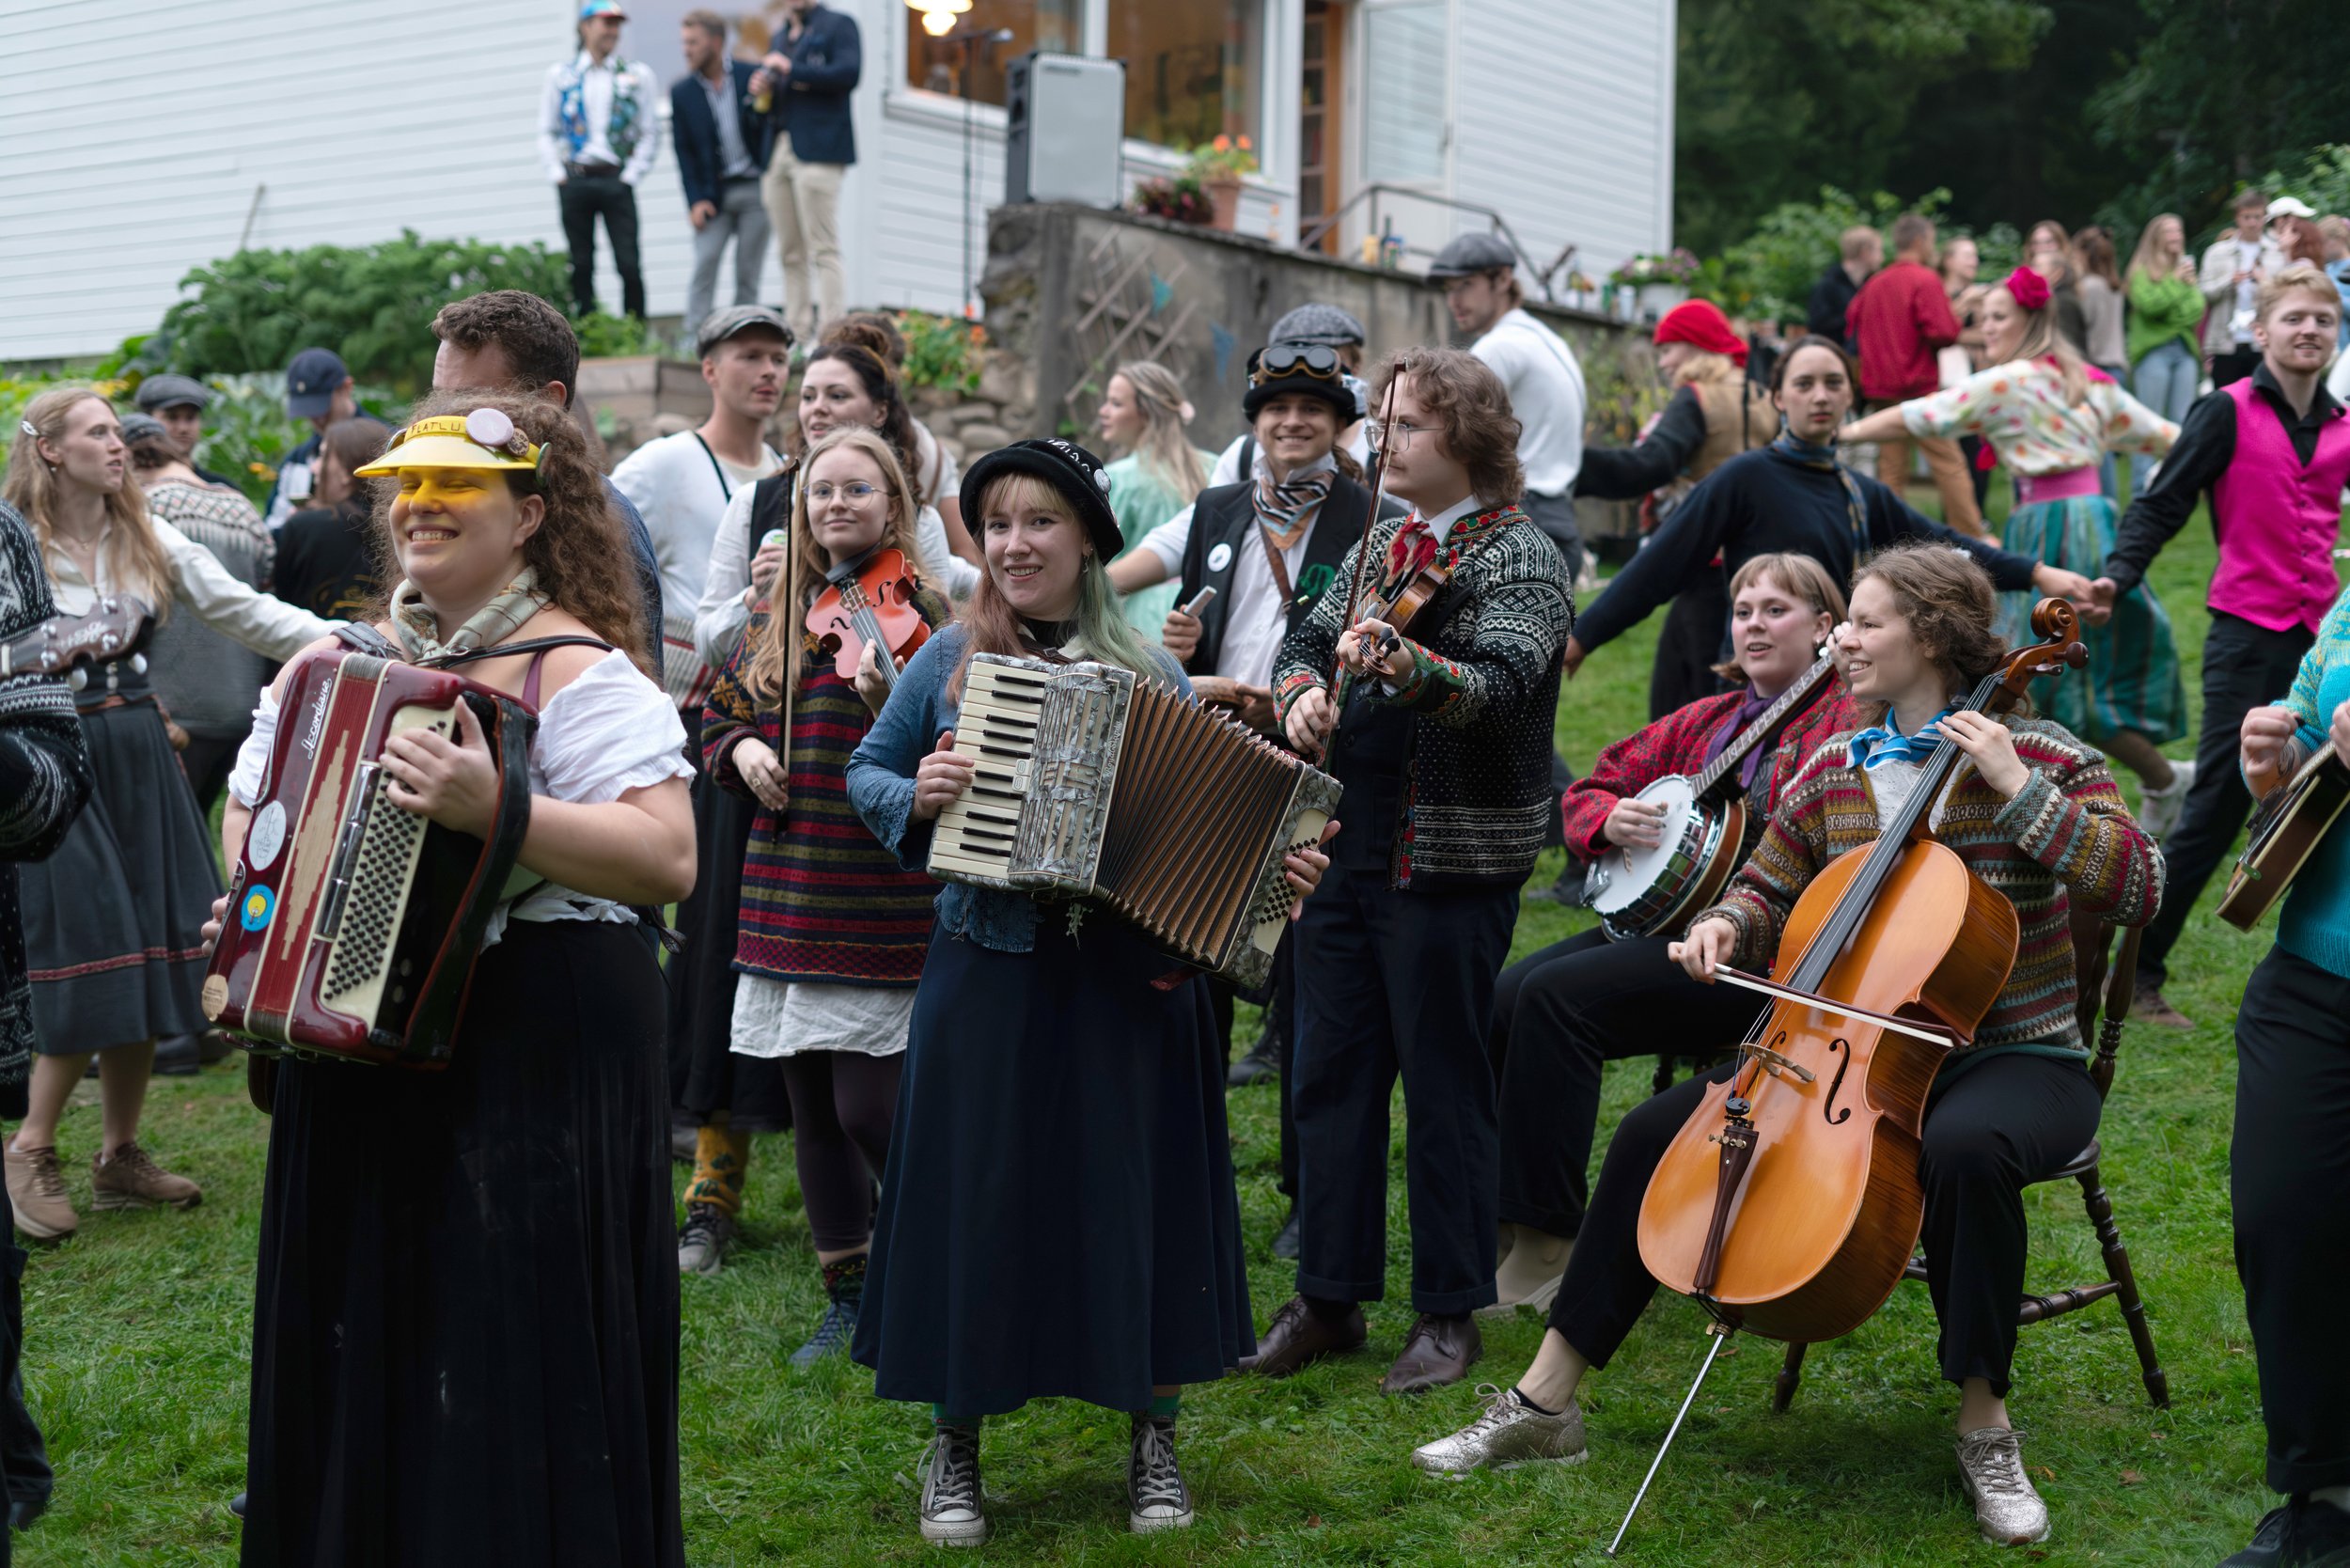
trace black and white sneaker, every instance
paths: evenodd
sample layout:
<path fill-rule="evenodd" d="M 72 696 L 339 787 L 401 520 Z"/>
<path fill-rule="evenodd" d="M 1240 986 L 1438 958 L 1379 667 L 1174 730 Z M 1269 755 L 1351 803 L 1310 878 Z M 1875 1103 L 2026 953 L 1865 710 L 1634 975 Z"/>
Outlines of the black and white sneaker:
<path fill-rule="evenodd" d="M 1129 1478 L 1131 1529 L 1138 1534 L 1187 1528 L 1194 1522 L 1194 1508 L 1178 1465 L 1174 1440 L 1175 1418 L 1139 1413 L 1132 1418 Z"/>
<path fill-rule="evenodd" d="M 689 1202 L 685 1205 L 686 1216 L 679 1234 L 679 1266 L 682 1274 L 714 1275 L 722 1270 L 724 1255 L 736 1234 L 736 1221 L 718 1207 L 712 1203 Z"/>
<path fill-rule="evenodd" d="M 979 1462 L 979 1430 L 975 1427 L 939 1426 L 922 1462 L 923 1482 L 919 1529 L 924 1539 L 934 1544 L 959 1546 L 977 1545 L 986 1541 L 990 1529 L 984 1516 Z"/>

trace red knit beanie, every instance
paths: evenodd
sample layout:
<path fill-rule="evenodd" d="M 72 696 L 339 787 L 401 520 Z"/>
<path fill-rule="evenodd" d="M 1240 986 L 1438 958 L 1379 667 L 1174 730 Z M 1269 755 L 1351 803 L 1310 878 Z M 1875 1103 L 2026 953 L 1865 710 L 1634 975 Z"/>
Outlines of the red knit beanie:
<path fill-rule="evenodd" d="M 1687 342 L 1701 351 L 1724 355 L 1743 368 L 1747 359 L 1747 345 L 1733 332 L 1722 311 L 1710 301 L 1692 299 L 1676 306 L 1660 320 L 1653 339 L 1657 346 L 1673 341 Z"/>

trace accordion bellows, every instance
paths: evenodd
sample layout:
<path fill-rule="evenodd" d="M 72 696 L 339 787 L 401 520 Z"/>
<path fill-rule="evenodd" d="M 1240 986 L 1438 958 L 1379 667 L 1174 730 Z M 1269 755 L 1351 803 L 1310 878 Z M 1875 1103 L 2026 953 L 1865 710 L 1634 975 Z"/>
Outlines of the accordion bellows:
<path fill-rule="evenodd" d="M 1061 664 L 979 653 L 971 660 L 952 748 L 977 762 L 974 786 L 939 814 L 927 866 L 932 876 L 1052 898 L 1092 898 L 1136 925 L 1173 955 L 1248 990 L 1264 982 L 1292 899 L 1282 863 L 1289 853 L 1317 843 L 1341 792 L 1335 780 L 1246 728 L 1174 690 L 1098 662 Z"/>

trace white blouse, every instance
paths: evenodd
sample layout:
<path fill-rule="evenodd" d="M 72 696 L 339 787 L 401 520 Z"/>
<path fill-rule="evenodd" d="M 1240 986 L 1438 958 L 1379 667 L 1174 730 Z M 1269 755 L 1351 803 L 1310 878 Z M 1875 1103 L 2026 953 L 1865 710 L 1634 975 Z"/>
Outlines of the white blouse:
<path fill-rule="evenodd" d="M 172 575 L 171 590 L 176 604 L 193 612 L 213 630 L 265 656 L 283 661 L 315 641 L 331 635 L 338 622 L 323 619 L 293 604 L 257 590 L 229 572 L 211 552 L 161 517 L 149 517 Z M 100 581 L 92 583 L 76 562 L 53 541 L 45 562 L 57 609 L 70 617 L 89 614 L 101 595 L 139 591 L 130 585 L 114 582 L 108 546 L 111 525 L 101 535 L 96 554 Z"/>
<path fill-rule="evenodd" d="M 614 650 L 545 700 L 530 750 L 530 786 L 535 795 L 591 805 L 612 802 L 630 791 L 694 776 L 682 753 L 686 736 L 677 710 L 663 688 L 646 678 L 624 653 Z M 483 946 L 496 942 L 507 919 L 633 922 L 636 917 L 624 905 L 529 877 L 519 870 L 515 880 L 529 891 L 493 913 Z M 249 808 L 258 804 L 267 780 L 278 713 L 276 694 L 265 689 L 227 784 L 233 798 Z"/>

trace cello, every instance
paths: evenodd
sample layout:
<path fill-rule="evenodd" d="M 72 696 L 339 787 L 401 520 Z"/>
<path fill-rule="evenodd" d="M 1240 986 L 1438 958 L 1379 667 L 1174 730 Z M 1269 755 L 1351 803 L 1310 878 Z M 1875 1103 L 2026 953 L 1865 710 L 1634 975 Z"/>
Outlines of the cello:
<path fill-rule="evenodd" d="M 1874 1313 L 1897 1288 L 1921 1232 L 1924 1200 L 1917 1168 L 1926 1103 L 1937 1071 L 1995 1004 L 2017 956 L 2015 908 L 1931 835 L 1930 815 L 1965 755 L 1947 738 L 1933 750 L 1904 805 L 1880 823 L 1880 838 L 1826 864 L 1804 891 L 1783 928 L 1777 981 L 1720 966 L 1716 980 L 1769 995 L 1774 1002 L 1739 1044 L 1731 1076 L 1709 1087 L 1650 1179 L 1637 1232 L 1643 1263 L 1662 1285 L 1695 1299 L 1712 1317 L 1710 1351 L 1606 1554 L 1613 1556 L 1727 1336 L 1741 1328 L 1790 1342 L 1815 1342 L 1847 1334 Z M 2036 675 L 2087 663 L 2071 604 L 2045 598 L 2032 611 L 2035 642 L 1982 680 L 1961 707 L 1995 714 L 2013 708 Z"/>

